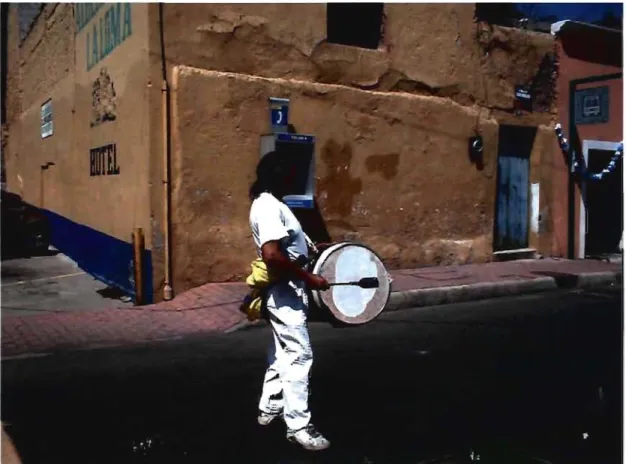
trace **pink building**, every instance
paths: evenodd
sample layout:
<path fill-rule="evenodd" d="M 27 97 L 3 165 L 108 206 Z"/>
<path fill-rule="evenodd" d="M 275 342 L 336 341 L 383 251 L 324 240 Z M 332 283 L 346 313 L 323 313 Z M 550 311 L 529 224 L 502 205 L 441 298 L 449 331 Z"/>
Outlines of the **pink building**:
<path fill-rule="evenodd" d="M 589 172 L 597 173 L 607 166 L 623 137 L 622 32 L 588 24 L 571 21 L 562 21 L 552 25 L 552 33 L 555 37 L 559 66 L 559 75 L 557 80 L 558 110 L 557 119 L 577 156 L 583 160 Z M 568 173 L 571 162 L 558 147 L 555 136 L 555 146 L 553 163 L 552 220 L 553 233 L 552 255 L 578 258 L 593 257 L 607 257 L 620 252 L 623 224 L 623 184 L 622 165 L 620 160 L 614 172 L 599 181 L 588 180 L 583 176 Z"/>

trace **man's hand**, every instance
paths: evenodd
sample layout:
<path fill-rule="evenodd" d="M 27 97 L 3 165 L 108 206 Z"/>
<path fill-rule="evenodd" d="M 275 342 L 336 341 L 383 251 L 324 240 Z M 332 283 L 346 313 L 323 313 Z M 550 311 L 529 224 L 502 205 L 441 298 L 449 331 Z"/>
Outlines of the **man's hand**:
<path fill-rule="evenodd" d="M 309 274 L 305 282 L 306 285 L 312 290 L 329 290 L 330 286 L 326 279 L 321 276 L 314 274 Z"/>
<path fill-rule="evenodd" d="M 281 251 L 280 244 L 276 241 L 270 241 L 261 246 L 262 258 L 270 270 L 274 272 L 285 273 L 290 277 L 302 280 L 309 289 L 314 290 L 326 290 L 331 287 L 323 277 L 308 272 L 304 268 L 293 262 Z"/>

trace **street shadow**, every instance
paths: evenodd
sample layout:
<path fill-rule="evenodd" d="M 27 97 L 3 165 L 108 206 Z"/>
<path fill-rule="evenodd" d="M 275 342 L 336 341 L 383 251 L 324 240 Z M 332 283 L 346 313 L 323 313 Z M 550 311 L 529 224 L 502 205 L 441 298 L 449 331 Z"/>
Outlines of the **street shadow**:
<path fill-rule="evenodd" d="M 58 250 L 51 249 L 40 251 L 34 251 L 26 247 L 10 246 L 6 247 L 2 247 L 0 253 L 0 261 L 9 261 L 19 259 L 25 259 L 37 257 L 41 257 L 56 256 L 60 253 Z"/>
<path fill-rule="evenodd" d="M 120 350 L 96 350 L 3 363 L 2 418 L 24 462 L 155 463 L 213 462 L 378 464 L 397 463 L 467 463 L 471 462 L 531 464 L 565 462 L 592 464 L 614 461 L 621 452 L 621 341 L 621 301 L 616 297 L 610 305 L 572 306 L 576 298 L 557 305 L 559 312 L 545 311 L 508 317 L 506 325 L 467 325 L 465 318 L 442 321 L 436 331 L 419 323 L 396 327 L 373 324 L 348 332 L 312 327 L 310 332 L 315 359 L 311 376 L 310 405 L 315 426 L 332 442 L 330 450 L 312 454 L 286 441 L 285 423 L 278 419 L 265 428 L 258 425 L 256 415 L 266 359 L 269 330 L 226 335 L 200 336 L 196 339 Z"/>
<path fill-rule="evenodd" d="M 576 274 L 562 272 L 550 271 L 535 271 L 531 274 L 538 275 L 544 277 L 550 277 L 554 278 L 556 283 L 557 287 L 562 288 L 576 288 L 578 283 L 578 275 Z"/>
<path fill-rule="evenodd" d="M 7 268 L 3 266 L 0 270 L 0 280 L 13 279 L 25 280 L 36 277 L 37 273 L 31 270 L 22 268 L 13 269 L 11 268 Z"/>
<path fill-rule="evenodd" d="M 108 287 L 96 291 L 99 295 L 106 299 L 117 300 L 121 300 L 126 297 L 128 297 L 127 293 L 120 289 L 113 287 L 108 286 Z"/>

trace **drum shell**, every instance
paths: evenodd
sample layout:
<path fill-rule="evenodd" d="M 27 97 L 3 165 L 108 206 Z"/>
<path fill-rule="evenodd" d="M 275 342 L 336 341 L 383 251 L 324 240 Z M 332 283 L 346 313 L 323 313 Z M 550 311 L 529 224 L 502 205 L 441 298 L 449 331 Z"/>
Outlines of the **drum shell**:
<path fill-rule="evenodd" d="M 391 279 L 380 258 L 373 250 L 366 246 L 361 244 L 350 242 L 341 242 L 331 246 L 327 249 L 315 256 L 309 265 L 309 271 L 324 276 L 330 284 L 335 282 L 334 278 L 323 273 L 328 274 L 327 269 L 324 269 L 326 264 L 333 259 L 332 256 L 346 246 L 357 247 L 368 251 L 372 256 L 372 261 L 376 264 L 377 276 L 381 285 L 376 290 L 376 297 L 369 301 L 366 306 L 366 310 L 362 313 L 356 316 L 349 316 L 341 312 L 336 305 L 332 303 L 328 304 L 323 300 L 329 300 L 328 292 L 332 292 L 334 287 L 327 291 L 310 291 L 310 301 L 318 308 L 329 314 L 335 319 L 343 324 L 354 325 L 363 324 L 375 319 L 384 309 L 388 303 L 391 292 Z M 373 275 L 364 275 L 360 277 L 373 277 Z"/>

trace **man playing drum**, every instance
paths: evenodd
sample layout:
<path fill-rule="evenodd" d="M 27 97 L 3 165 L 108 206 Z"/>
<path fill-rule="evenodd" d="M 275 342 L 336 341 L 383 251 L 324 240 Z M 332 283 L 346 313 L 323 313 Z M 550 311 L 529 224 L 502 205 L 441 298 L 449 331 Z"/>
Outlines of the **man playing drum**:
<path fill-rule="evenodd" d="M 284 155 L 276 152 L 271 152 L 263 156 L 257 167 L 256 180 L 250 189 L 251 208 L 250 213 L 250 223 L 258 255 L 262 258 L 269 271 L 281 275 L 280 279 L 267 289 L 266 298 L 267 313 L 273 332 L 273 341 L 270 347 L 268 368 L 265 375 L 262 394 L 260 399 L 258 420 L 261 425 L 267 425 L 277 417 L 282 416 L 287 426 L 287 438 L 309 450 L 324 450 L 331 444 L 312 425 L 308 403 L 309 389 L 309 375 L 313 360 L 307 325 L 308 307 L 307 287 L 312 290 L 325 290 L 329 288 L 328 282 L 322 277 L 308 272 L 305 268 L 309 256 L 308 240 L 298 220 L 289 208 L 281 199 L 288 193 L 295 179 L 295 173 L 289 166 Z"/>

